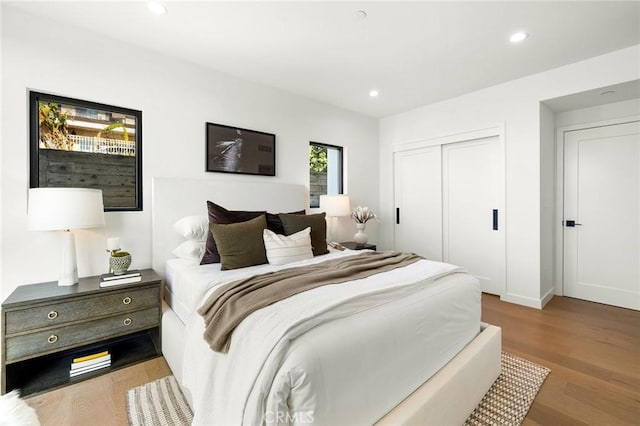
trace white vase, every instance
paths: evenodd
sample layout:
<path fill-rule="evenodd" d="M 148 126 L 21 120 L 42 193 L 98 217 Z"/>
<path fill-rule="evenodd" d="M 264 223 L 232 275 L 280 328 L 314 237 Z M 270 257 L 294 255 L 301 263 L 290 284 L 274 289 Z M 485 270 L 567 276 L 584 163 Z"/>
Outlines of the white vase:
<path fill-rule="evenodd" d="M 353 238 L 355 243 L 362 245 L 366 244 L 368 240 L 368 238 L 365 232 L 364 232 L 366 225 L 365 223 L 356 223 L 357 232 L 356 233 Z"/>

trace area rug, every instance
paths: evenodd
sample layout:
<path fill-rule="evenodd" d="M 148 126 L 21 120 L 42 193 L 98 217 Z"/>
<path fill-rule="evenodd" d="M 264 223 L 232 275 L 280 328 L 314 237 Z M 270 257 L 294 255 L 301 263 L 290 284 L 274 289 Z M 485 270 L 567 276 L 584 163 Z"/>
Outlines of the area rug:
<path fill-rule="evenodd" d="M 502 426 L 521 425 L 531 405 L 550 370 L 542 366 L 526 360 L 509 353 L 503 352 L 501 373 L 464 425 L 477 426 Z M 185 426 L 191 424 L 193 415 L 173 375 L 149 383 L 127 391 L 127 402 L 129 422 L 131 426 Z"/>

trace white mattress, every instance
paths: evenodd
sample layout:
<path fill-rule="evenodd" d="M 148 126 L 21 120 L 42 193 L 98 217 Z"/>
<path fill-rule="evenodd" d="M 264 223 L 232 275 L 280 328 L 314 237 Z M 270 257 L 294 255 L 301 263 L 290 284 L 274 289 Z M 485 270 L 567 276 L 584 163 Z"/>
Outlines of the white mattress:
<path fill-rule="evenodd" d="M 277 394 L 289 387 L 288 408 L 298 412 L 310 409 L 314 414 L 314 424 L 350 424 L 373 423 L 390 410 L 442 367 L 478 334 L 480 327 L 480 294 L 477 280 L 468 274 L 457 273 L 437 280 L 413 295 L 315 327 L 293 341 L 274 381 L 267 404 L 279 411 Z M 185 324 L 199 306 L 205 293 L 220 279 L 219 264 L 200 266 L 195 262 L 174 259 L 167 263 L 167 281 L 173 309 Z M 209 394 L 198 382 L 211 375 L 210 362 L 218 357 L 203 342 L 195 346 L 187 344 L 188 371 L 199 372 L 187 384 L 196 395 L 196 400 L 201 400 Z M 237 279 L 249 273 L 264 273 L 278 268 L 269 264 L 222 273 L 230 279 Z M 418 266 L 410 266 L 397 279 L 404 280 L 415 280 Z M 208 416 L 196 413 L 201 423 Z M 317 257 L 308 263 L 324 260 Z M 200 330 L 194 336 L 203 334 Z"/>

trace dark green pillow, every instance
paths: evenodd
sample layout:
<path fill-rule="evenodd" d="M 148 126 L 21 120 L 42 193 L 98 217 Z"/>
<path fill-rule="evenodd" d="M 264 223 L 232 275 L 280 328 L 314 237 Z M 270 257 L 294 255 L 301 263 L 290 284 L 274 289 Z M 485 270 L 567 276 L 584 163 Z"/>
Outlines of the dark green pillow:
<path fill-rule="evenodd" d="M 255 218 L 247 221 L 230 224 L 220 224 L 210 223 L 210 229 L 216 244 L 221 260 L 221 270 L 227 270 L 236 269 L 244 267 L 268 263 L 263 238 L 263 230 L 267 228 L 266 221 L 266 216 L 263 214 Z"/>
<path fill-rule="evenodd" d="M 285 235 L 289 235 L 301 231 L 307 227 L 311 227 L 311 239 L 312 249 L 314 256 L 320 255 L 328 253 L 326 238 L 326 226 L 325 213 L 309 215 L 297 215 L 280 213 L 279 215 L 285 231 Z"/>

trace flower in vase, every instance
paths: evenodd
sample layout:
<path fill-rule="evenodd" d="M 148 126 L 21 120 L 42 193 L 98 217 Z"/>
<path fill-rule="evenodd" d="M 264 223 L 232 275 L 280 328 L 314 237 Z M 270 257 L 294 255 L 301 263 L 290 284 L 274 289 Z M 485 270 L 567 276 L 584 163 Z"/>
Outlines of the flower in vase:
<path fill-rule="evenodd" d="M 353 211 L 351 215 L 355 222 L 363 224 L 372 219 L 376 219 L 377 217 L 375 213 L 367 207 L 357 206 Z"/>

